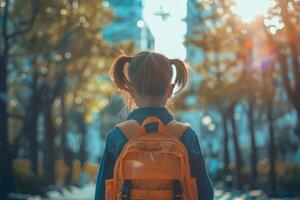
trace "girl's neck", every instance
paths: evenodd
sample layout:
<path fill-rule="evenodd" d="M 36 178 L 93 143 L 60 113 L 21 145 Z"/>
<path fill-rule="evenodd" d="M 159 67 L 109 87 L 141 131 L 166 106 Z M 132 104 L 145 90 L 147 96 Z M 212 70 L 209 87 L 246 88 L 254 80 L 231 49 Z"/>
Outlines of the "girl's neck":
<path fill-rule="evenodd" d="M 137 107 L 141 108 L 142 107 L 165 107 L 166 105 L 167 100 L 166 99 L 162 97 L 163 98 L 151 97 L 137 97 L 135 98 L 135 102 L 137 106 Z"/>

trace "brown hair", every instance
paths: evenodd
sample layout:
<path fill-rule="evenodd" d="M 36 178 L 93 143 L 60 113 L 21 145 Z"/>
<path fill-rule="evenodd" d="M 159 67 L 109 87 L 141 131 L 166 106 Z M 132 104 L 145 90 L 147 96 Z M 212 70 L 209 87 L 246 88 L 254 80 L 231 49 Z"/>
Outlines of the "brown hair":
<path fill-rule="evenodd" d="M 174 84 L 179 88 L 176 92 L 177 93 L 183 89 L 187 82 L 188 76 L 188 71 L 186 66 L 182 60 L 176 59 L 169 59 L 165 56 L 161 54 L 145 51 L 138 53 L 132 57 L 123 55 L 117 58 L 114 62 L 111 68 L 110 75 L 111 73 L 111 78 L 115 85 L 122 91 L 128 92 L 132 90 L 143 96 L 148 96 L 161 97 L 165 94 L 167 86 L 171 81 L 173 73 L 172 65 L 174 65 L 176 70 L 176 76 Z"/>

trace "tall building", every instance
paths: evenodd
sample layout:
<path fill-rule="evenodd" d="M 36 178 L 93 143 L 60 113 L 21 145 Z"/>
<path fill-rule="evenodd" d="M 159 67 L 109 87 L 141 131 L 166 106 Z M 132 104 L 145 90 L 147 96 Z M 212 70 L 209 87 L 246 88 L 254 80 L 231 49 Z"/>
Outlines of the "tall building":
<path fill-rule="evenodd" d="M 186 18 L 187 32 L 185 36 L 187 41 L 191 39 L 193 40 L 198 38 L 197 37 L 196 32 L 201 30 L 203 28 L 203 23 L 204 11 L 199 12 L 199 9 L 197 8 L 197 4 L 200 0 L 187 0 L 187 14 Z M 186 50 L 187 54 L 186 55 L 186 59 L 190 64 L 192 68 L 193 68 L 200 63 L 201 63 L 204 57 L 204 53 L 200 49 L 196 47 L 192 44 L 188 42 L 186 44 Z"/>
<path fill-rule="evenodd" d="M 185 91 L 186 95 L 181 96 L 182 100 L 181 102 L 186 106 L 192 108 L 196 107 L 198 105 L 198 101 L 197 97 L 199 92 L 199 88 L 201 84 L 202 78 L 198 73 L 195 73 L 197 64 L 198 65 L 202 63 L 204 59 L 204 52 L 198 47 L 197 47 L 190 42 L 192 40 L 197 40 L 198 35 L 196 34 L 204 28 L 202 24 L 203 13 L 198 10 L 197 5 L 200 0 L 187 0 L 187 12 L 185 19 L 187 30 L 185 36 L 186 58 L 186 62 L 190 65 L 191 69 L 190 78 L 189 84 L 187 90 Z"/>
<path fill-rule="evenodd" d="M 145 22 L 144 22 L 142 13 L 143 9 L 143 0 L 108 0 L 103 2 L 104 6 L 110 7 L 113 11 L 116 17 L 114 21 L 106 27 L 103 31 L 104 36 L 107 41 L 113 43 L 117 43 L 129 41 L 134 41 L 137 49 L 142 50 L 146 49 L 150 50 L 154 50 L 154 38 L 149 28 Z"/>

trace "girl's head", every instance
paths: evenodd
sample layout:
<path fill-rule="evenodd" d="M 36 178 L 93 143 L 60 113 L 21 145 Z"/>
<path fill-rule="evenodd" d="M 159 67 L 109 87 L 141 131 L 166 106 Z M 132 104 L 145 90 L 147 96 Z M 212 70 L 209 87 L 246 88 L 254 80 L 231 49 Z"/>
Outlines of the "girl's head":
<path fill-rule="evenodd" d="M 186 66 L 180 59 L 169 59 L 162 54 L 143 51 L 132 57 L 128 56 L 119 56 L 114 62 L 111 68 L 111 79 L 120 90 L 129 93 L 134 102 L 138 107 L 149 106 L 164 106 L 169 98 L 171 97 L 175 86 L 178 87 L 177 93 L 183 89 L 187 82 L 188 76 L 188 71 Z M 173 84 L 172 81 L 173 70 L 172 65 L 176 68 L 176 76 Z"/>

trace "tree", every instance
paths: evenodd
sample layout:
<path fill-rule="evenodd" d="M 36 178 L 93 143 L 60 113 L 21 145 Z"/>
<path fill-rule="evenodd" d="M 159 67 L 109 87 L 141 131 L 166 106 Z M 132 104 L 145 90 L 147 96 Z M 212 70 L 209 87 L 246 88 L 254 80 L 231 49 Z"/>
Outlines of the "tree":
<path fill-rule="evenodd" d="M 7 104 L 8 100 L 7 89 L 7 75 L 10 52 L 14 39 L 27 32 L 30 31 L 35 21 L 38 10 L 39 1 L 38 0 L 19 2 L 16 3 L 9 0 L 1 1 L 3 7 L 1 10 L 2 32 L 1 37 L 2 43 L 1 41 L 0 66 L 0 92 L 1 96 L 0 101 L 0 162 L 2 163 L 0 169 L 0 197 L 5 197 L 9 192 L 13 192 L 15 190 L 14 186 L 14 182 L 12 166 L 10 147 L 8 139 L 8 110 Z M 22 12 L 16 11 L 15 7 L 23 7 Z"/>
<path fill-rule="evenodd" d="M 101 33 L 101 29 L 111 21 L 113 17 L 111 10 L 103 6 L 102 1 L 87 2 L 74 0 L 75 1 L 44 1 L 39 4 L 35 4 L 31 1 L 33 5 L 39 5 L 30 24 L 24 21 L 20 30 L 11 33 L 14 38 L 10 35 L 9 44 L 14 46 L 14 52 L 9 59 L 5 56 L 0 58 L 7 58 L 6 62 L 15 64 L 9 72 L 15 78 L 9 81 L 11 99 L 16 100 L 17 104 L 8 109 L 13 110 L 21 110 L 16 116 L 15 112 L 13 118 L 18 117 L 23 127 L 21 132 L 16 139 L 24 148 L 28 147 L 28 155 L 31 161 L 33 173 L 37 173 L 38 164 L 37 155 L 39 150 L 43 150 L 45 178 L 48 184 L 55 184 L 55 161 L 60 155 L 54 142 L 55 138 L 62 137 L 61 147 L 66 161 L 71 169 L 73 154 L 70 150 L 66 136 L 69 131 L 70 109 L 80 113 L 80 123 L 76 124 L 79 128 L 82 135 L 82 162 L 84 159 L 85 124 L 90 122 L 91 113 L 101 111 L 108 103 L 108 97 L 112 94 L 113 90 L 109 80 L 103 76 L 108 70 L 113 58 L 120 54 L 119 46 L 113 47 L 106 43 Z M 14 27 L 19 23 L 16 18 L 36 7 L 25 2 L 21 3 L 11 2 L 12 6 L 8 6 L 9 1 L 5 4 L 7 19 L 8 9 L 11 13 L 9 23 L 16 23 L 15 26 L 4 26 L 9 28 Z M 45 139 L 42 144 L 37 144 L 37 123 L 39 118 L 43 118 L 44 123 Z M 8 187 L 12 177 L 12 169 L 5 179 L 0 178 Z M 4 159 L 10 159 L 13 157 L 1 150 Z M 130 49 L 132 44 L 121 46 Z M 1 141 L 7 141 L 7 134 L 3 135 L 1 129 L 1 137 L 5 135 L 6 139 Z M 24 74 L 27 76 L 26 80 L 21 80 Z M 24 13 L 20 11 L 20 7 L 25 8 Z M 8 142 L 6 147 L 1 142 L 1 147 L 8 148 Z M 67 182 L 70 183 L 70 174 Z M 17 16 L 13 19 L 12 14 Z M 0 163 L 11 163 L 5 161 Z M 25 93 L 30 94 L 25 97 Z"/>
<path fill-rule="evenodd" d="M 271 184 L 270 187 L 270 191 L 272 195 L 276 194 L 277 188 L 276 189 L 277 184 L 277 180 L 275 168 L 276 156 L 276 149 L 274 125 L 274 101 L 276 94 L 276 84 L 275 80 L 276 76 L 276 71 L 275 64 L 276 60 L 274 56 L 274 52 L 276 52 L 276 48 L 263 22 L 263 18 L 258 18 L 254 24 L 254 27 L 256 31 L 256 37 L 259 42 L 257 43 L 257 47 L 260 51 L 261 56 L 265 59 L 260 63 L 259 68 L 261 71 L 262 93 L 263 93 L 262 98 L 265 105 L 267 116 L 267 120 L 269 131 L 269 161 L 270 165 L 269 178 Z"/>
<path fill-rule="evenodd" d="M 260 73 L 255 67 L 255 62 L 253 57 L 254 53 L 253 44 L 253 37 L 255 30 L 251 24 L 248 28 L 248 33 L 244 36 L 241 49 L 241 53 L 240 56 L 244 66 L 243 72 L 244 74 L 243 76 L 244 80 L 240 82 L 240 86 L 241 90 L 240 90 L 242 98 L 245 102 L 245 106 L 247 110 L 248 123 L 248 127 L 251 143 L 251 167 L 250 188 L 255 190 L 257 186 L 257 152 L 255 132 L 255 124 L 256 98 L 262 93 L 261 88 L 262 84 L 260 79 L 257 77 L 260 77 Z"/>
<path fill-rule="evenodd" d="M 240 99 L 240 88 L 239 84 L 243 75 L 242 70 L 240 54 L 239 50 L 241 45 L 243 36 L 247 30 L 243 23 L 238 18 L 230 9 L 232 2 L 230 1 L 219 0 L 211 1 L 210 0 L 199 2 L 198 6 L 200 10 L 206 9 L 207 15 L 200 20 L 202 23 L 203 28 L 195 31 L 196 38 L 188 38 L 187 41 L 195 46 L 200 48 L 204 53 L 204 61 L 197 66 L 197 71 L 201 74 L 203 79 L 201 85 L 199 96 L 199 101 L 206 105 L 217 109 L 220 113 L 222 117 L 224 134 L 223 138 L 225 171 L 228 171 L 229 156 L 228 151 L 228 136 L 227 121 L 231 121 L 233 139 L 235 150 L 235 154 L 236 185 L 238 188 L 242 188 L 242 175 L 241 171 L 243 164 L 238 137 L 238 133 L 234 116 L 235 114 L 235 108 Z"/>
<path fill-rule="evenodd" d="M 300 20 L 299 14 L 300 10 L 299 2 L 295 0 L 275 0 L 276 4 L 270 11 L 269 19 L 279 17 L 284 27 L 277 27 L 272 24 L 267 28 L 275 34 L 268 34 L 271 40 L 276 49 L 276 53 L 280 67 L 285 89 L 290 101 L 294 105 L 298 118 L 295 130 L 295 132 L 300 138 L 300 79 L 299 46 L 300 42 L 298 25 Z M 291 59 L 291 63 L 289 64 L 287 59 Z M 288 75 L 292 72 L 292 76 Z"/>
<path fill-rule="evenodd" d="M 24 41 L 22 47 L 28 52 L 28 56 L 38 58 L 38 63 L 31 68 L 38 70 L 39 85 L 42 89 L 42 99 L 48 107 L 43 111 L 45 120 L 47 119 L 49 124 L 45 127 L 48 139 L 50 151 L 45 151 L 46 162 L 45 167 L 52 166 L 50 171 L 53 172 L 55 160 L 60 154 L 54 151 L 55 147 L 53 141 L 57 137 L 61 137 L 60 151 L 69 169 L 66 180 L 68 185 L 71 181 L 72 157 L 72 152 L 69 146 L 67 138 L 68 131 L 67 114 L 68 109 L 66 99 L 70 98 L 70 94 L 76 94 L 82 89 L 81 84 L 85 87 L 96 84 L 94 82 L 102 73 L 107 71 L 107 66 L 102 66 L 100 62 L 111 57 L 112 53 L 112 49 L 104 40 L 100 31 L 102 27 L 108 23 L 112 17 L 110 10 L 104 7 L 101 1 L 88 2 L 82 1 L 44 1 L 40 8 L 42 12 L 37 16 L 36 25 L 33 31 L 26 35 L 27 38 L 35 41 L 34 45 L 30 46 Z M 50 173 L 49 184 L 53 184 L 54 173 Z M 86 97 L 78 95 L 77 102 L 82 101 Z M 95 96 L 88 95 L 88 99 L 96 100 Z M 85 93 L 89 93 L 86 89 Z"/>

